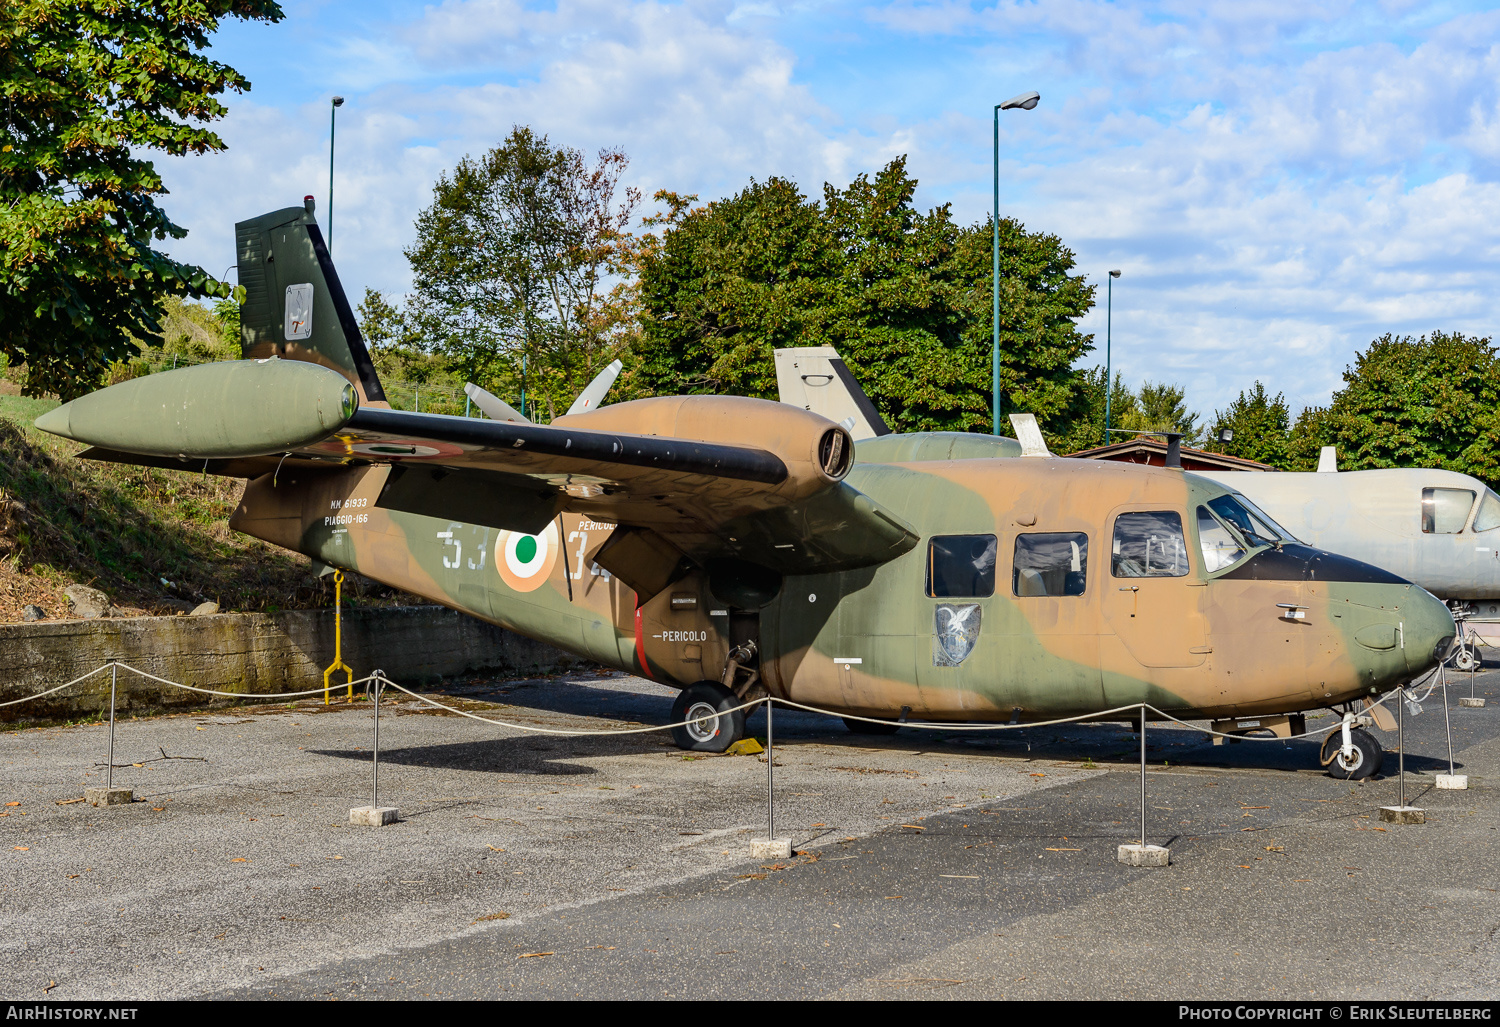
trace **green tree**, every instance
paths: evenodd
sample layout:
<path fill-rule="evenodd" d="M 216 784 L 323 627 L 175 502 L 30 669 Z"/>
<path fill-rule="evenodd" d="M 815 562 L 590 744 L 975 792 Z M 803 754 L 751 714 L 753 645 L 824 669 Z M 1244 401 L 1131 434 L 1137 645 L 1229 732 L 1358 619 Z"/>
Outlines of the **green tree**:
<path fill-rule="evenodd" d="M 1054 419 L 1044 431 L 1050 449 L 1055 453 L 1066 455 L 1099 447 L 1105 444 L 1105 368 L 1101 365 L 1075 372 L 1072 387 L 1072 401 L 1066 416 Z M 1123 427 L 1123 420 L 1134 417 L 1140 409 L 1136 395 L 1124 384 L 1122 375 L 1116 371 L 1112 388 L 1109 411 L 1111 426 L 1115 428 Z M 1124 441 L 1128 436 L 1114 435 L 1110 442 Z"/>
<path fill-rule="evenodd" d="M 381 292 L 367 286 L 363 297 L 356 311 L 362 336 L 367 344 L 373 349 L 389 346 L 403 340 L 406 333 L 405 319 L 399 308 L 387 300 Z"/>
<path fill-rule="evenodd" d="M 636 382 L 643 391 L 658 393 L 696 392 L 775 397 L 774 348 L 834 345 L 893 430 L 990 430 L 991 347 L 990 226 L 957 227 L 946 204 L 922 214 L 912 204 L 916 185 L 899 157 L 873 177 L 860 175 L 844 190 L 825 184 L 821 203 L 809 199 L 790 181 L 776 177 L 753 183 L 732 198 L 695 208 L 676 196 L 660 237 L 648 236 L 640 252 L 641 339 L 637 348 Z M 1053 236 L 1029 233 L 1013 220 L 1002 221 L 1002 377 L 1007 411 L 1030 410 L 1048 427 L 1064 425 L 1077 415 L 1072 363 L 1093 345 L 1074 323 L 1091 304 L 1092 288 L 1071 274 L 1072 254 Z"/>
<path fill-rule="evenodd" d="M 1288 406 L 1282 393 L 1270 396 L 1263 383 L 1257 380 L 1248 392 L 1242 391 L 1223 413 L 1216 410 L 1207 445 L 1210 450 L 1261 462 L 1280 469 L 1288 469 L 1292 466 L 1289 454 L 1291 424 Z M 1220 432 L 1226 429 L 1233 433 L 1229 442 L 1219 442 Z"/>
<path fill-rule="evenodd" d="M 615 203 L 619 180 L 629 163 L 623 151 L 603 149 L 592 167 L 579 150 L 552 146 L 548 139 L 518 125 L 501 145 L 477 159 L 467 157 L 435 184 L 432 204 L 416 219 L 417 241 L 405 251 L 415 276 L 415 290 L 406 314 L 428 344 L 447 355 L 468 380 L 526 397 L 527 412 L 565 407 L 593 374 L 614 358 L 620 346 L 618 321 L 602 309 L 622 295 L 606 289 L 631 250 L 627 230 L 640 196 L 627 188 Z"/>
<path fill-rule="evenodd" d="M 1294 433 L 1294 449 L 1300 467 L 1313 466 L 1319 446 L 1336 445 L 1341 469 L 1393 467 L 1436 467 L 1472 474 L 1490 483 L 1500 482 L 1500 414 L 1500 360 L 1490 339 L 1436 331 L 1421 337 L 1384 335 L 1373 342 L 1344 373 L 1344 387 L 1334 394 L 1329 407 L 1305 410 Z"/>
<path fill-rule="evenodd" d="M 5 107 L 0 136 L 0 354 L 27 367 L 24 389 L 29 395 L 55 391 L 66 398 L 89 390 L 113 362 L 133 354 L 132 338 L 159 336 L 164 296 L 225 297 L 231 290 L 201 268 L 177 262 L 153 247 L 153 241 L 186 236 L 155 200 L 166 191 L 146 154 L 154 150 L 175 156 L 224 150 L 223 140 L 203 126 L 227 113 L 216 97 L 226 90 L 247 91 L 250 83 L 234 69 L 204 56 L 211 35 L 225 17 L 274 22 L 283 16 L 274 0 L 9 0 L 0 7 L 0 83 Z"/>
<path fill-rule="evenodd" d="M 1143 431 L 1181 432 L 1184 445 L 1195 446 L 1199 444 L 1201 430 L 1198 414 L 1187 409 L 1184 389 L 1174 385 L 1145 381 L 1130 408 L 1120 413 L 1115 421 L 1119 428 Z"/>

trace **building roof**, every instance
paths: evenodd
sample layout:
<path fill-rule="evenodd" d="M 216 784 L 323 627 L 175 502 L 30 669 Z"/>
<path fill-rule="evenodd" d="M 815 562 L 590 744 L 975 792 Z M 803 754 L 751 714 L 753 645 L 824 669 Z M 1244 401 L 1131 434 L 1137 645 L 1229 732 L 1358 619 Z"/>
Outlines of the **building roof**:
<path fill-rule="evenodd" d="M 1072 458 L 1107 460 L 1164 466 L 1167 449 L 1166 442 L 1151 437 L 1139 436 L 1128 440 L 1069 454 Z M 1181 462 L 1184 470 L 1274 471 L 1273 467 L 1256 461 L 1224 454 L 1205 451 L 1184 446 L 1181 450 Z"/>

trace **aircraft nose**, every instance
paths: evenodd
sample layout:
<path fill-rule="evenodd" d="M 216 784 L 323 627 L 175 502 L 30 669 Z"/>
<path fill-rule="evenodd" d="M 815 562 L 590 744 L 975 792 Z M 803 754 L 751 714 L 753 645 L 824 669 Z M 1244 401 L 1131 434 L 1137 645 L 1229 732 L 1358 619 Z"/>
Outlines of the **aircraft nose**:
<path fill-rule="evenodd" d="M 1404 638 L 1404 653 L 1409 673 L 1419 673 L 1434 667 L 1445 655 L 1456 633 L 1456 624 L 1447 605 L 1425 590 L 1413 586 L 1414 595 L 1399 609 L 1401 628 Z"/>

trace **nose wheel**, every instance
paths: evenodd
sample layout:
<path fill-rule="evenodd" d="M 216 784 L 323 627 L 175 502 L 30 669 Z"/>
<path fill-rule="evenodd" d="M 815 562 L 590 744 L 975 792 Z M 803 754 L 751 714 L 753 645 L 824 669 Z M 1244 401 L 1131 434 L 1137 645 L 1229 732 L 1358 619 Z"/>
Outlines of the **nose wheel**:
<path fill-rule="evenodd" d="M 1379 743 L 1367 731 L 1353 727 L 1350 732 L 1351 752 L 1346 757 L 1342 750 L 1342 729 L 1338 728 L 1328 735 L 1323 744 L 1320 753 L 1320 760 L 1333 778 L 1349 780 L 1365 780 L 1377 773 L 1382 765 L 1384 753 Z"/>
<path fill-rule="evenodd" d="M 1467 672 L 1479 669 L 1482 661 L 1476 649 L 1468 645 L 1461 645 L 1455 649 L 1453 656 L 1453 665 L 1456 670 Z"/>

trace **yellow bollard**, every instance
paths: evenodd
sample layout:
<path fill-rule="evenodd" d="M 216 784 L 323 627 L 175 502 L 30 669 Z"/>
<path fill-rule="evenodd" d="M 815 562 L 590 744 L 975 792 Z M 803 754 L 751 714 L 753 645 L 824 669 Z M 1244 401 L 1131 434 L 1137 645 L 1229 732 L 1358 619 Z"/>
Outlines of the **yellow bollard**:
<path fill-rule="evenodd" d="M 335 601 L 335 661 L 324 671 L 325 705 L 330 703 L 330 677 L 335 670 L 342 670 L 346 673 L 348 686 L 347 701 L 352 703 L 353 699 L 352 681 L 353 677 L 352 669 L 343 661 L 341 653 L 341 589 L 343 574 L 341 570 L 336 570 L 334 576 L 336 592 Z"/>

